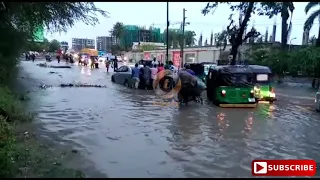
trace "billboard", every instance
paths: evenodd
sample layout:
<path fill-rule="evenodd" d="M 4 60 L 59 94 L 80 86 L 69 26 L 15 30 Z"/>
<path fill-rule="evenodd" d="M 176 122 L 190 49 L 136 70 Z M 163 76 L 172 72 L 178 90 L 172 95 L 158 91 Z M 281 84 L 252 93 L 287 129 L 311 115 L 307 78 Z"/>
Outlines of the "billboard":
<path fill-rule="evenodd" d="M 40 27 L 37 27 L 33 35 L 34 39 L 32 39 L 36 42 L 43 42 L 44 40 L 44 27 L 42 26 L 38 26 Z"/>

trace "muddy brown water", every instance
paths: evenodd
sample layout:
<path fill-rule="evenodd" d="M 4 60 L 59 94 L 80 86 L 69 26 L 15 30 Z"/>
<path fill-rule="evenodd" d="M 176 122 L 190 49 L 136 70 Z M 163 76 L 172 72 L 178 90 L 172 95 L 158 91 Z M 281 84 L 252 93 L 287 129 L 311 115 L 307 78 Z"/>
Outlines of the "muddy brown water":
<path fill-rule="evenodd" d="M 152 92 L 130 89 L 110 82 L 112 72 L 107 73 L 105 68 L 91 70 L 87 68 L 74 65 L 72 69 L 54 69 L 38 67 L 33 62 L 22 62 L 19 86 L 21 90 L 26 88 L 31 89 L 29 109 L 38 113 L 36 122 L 42 126 L 41 134 L 49 139 L 58 136 L 60 143 L 71 145 L 94 164 L 91 168 L 95 169 L 109 177 L 251 177 L 251 160 L 256 159 L 313 159 L 319 162 L 320 158 L 319 150 L 320 146 L 319 136 L 320 122 L 320 114 L 315 112 L 312 108 L 312 92 L 303 88 L 277 87 L 276 91 L 279 92 L 279 101 L 272 105 L 266 104 L 260 104 L 256 109 L 224 109 L 216 107 L 205 101 L 204 105 L 192 103 L 187 107 L 176 107 L 172 106 L 162 107 L 156 102 L 160 99 Z M 61 88 L 57 86 L 61 83 L 69 83 L 76 82 L 105 85 L 109 88 Z M 45 90 L 37 87 L 42 83 L 54 86 Z M 51 70 L 58 73 L 50 73 Z M 291 93 L 293 97 L 289 97 Z"/>

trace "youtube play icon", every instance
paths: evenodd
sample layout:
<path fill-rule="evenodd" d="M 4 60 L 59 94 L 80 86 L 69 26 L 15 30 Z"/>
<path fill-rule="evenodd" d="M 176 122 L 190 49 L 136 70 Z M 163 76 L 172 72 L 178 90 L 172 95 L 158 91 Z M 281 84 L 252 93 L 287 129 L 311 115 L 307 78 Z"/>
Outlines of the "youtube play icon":
<path fill-rule="evenodd" d="M 254 162 L 253 165 L 253 174 L 266 174 L 267 172 L 267 162 Z"/>

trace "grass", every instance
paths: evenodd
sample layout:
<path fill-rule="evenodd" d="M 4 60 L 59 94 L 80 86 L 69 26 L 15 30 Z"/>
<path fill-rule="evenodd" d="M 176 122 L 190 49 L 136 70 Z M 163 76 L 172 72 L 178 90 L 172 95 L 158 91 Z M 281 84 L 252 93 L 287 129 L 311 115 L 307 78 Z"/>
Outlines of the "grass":
<path fill-rule="evenodd" d="M 85 177 L 82 172 L 71 168 L 66 168 L 62 165 L 78 152 L 60 152 L 49 147 L 41 143 L 37 138 L 36 134 L 27 130 L 26 125 L 33 120 L 33 116 L 25 111 L 20 101 L 28 98 L 21 98 L 21 96 L 17 96 L 10 91 L 7 87 L 0 87 L 0 178 L 25 177 L 50 178 L 64 178 L 62 177 L 71 178 L 80 178 Z"/>

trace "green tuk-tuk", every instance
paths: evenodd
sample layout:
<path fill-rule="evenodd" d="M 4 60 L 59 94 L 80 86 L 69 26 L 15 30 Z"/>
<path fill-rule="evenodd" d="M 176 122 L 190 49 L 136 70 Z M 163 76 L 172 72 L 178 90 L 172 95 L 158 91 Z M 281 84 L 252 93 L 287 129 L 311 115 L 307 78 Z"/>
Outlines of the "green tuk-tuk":
<path fill-rule="evenodd" d="M 257 65 L 249 65 L 254 75 L 252 81 L 254 85 L 255 97 L 260 101 L 268 101 L 271 103 L 277 100 L 276 99 L 276 98 L 274 90 L 271 83 L 272 73 L 269 67 Z"/>
<path fill-rule="evenodd" d="M 195 77 L 196 75 L 197 77 L 205 82 L 205 76 L 206 76 L 204 72 L 204 66 L 202 64 L 198 63 L 189 63 L 191 64 L 187 64 L 189 65 L 191 70 L 195 73 Z"/>
<path fill-rule="evenodd" d="M 210 62 L 201 62 L 203 63 L 199 63 L 202 64 L 204 67 L 204 72 L 205 76 L 207 76 L 210 68 L 215 68 L 213 67 L 217 66 L 217 64 Z"/>
<path fill-rule="evenodd" d="M 207 77 L 207 96 L 209 100 L 215 102 L 213 103 L 221 107 L 256 107 L 257 103 L 254 93 L 254 87 L 252 83 L 253 73 L 250 67 L 246 66 L 232 65 L 224 65 L 222 66 L 215 66 L 214 68 L 210 68 Z"/>

